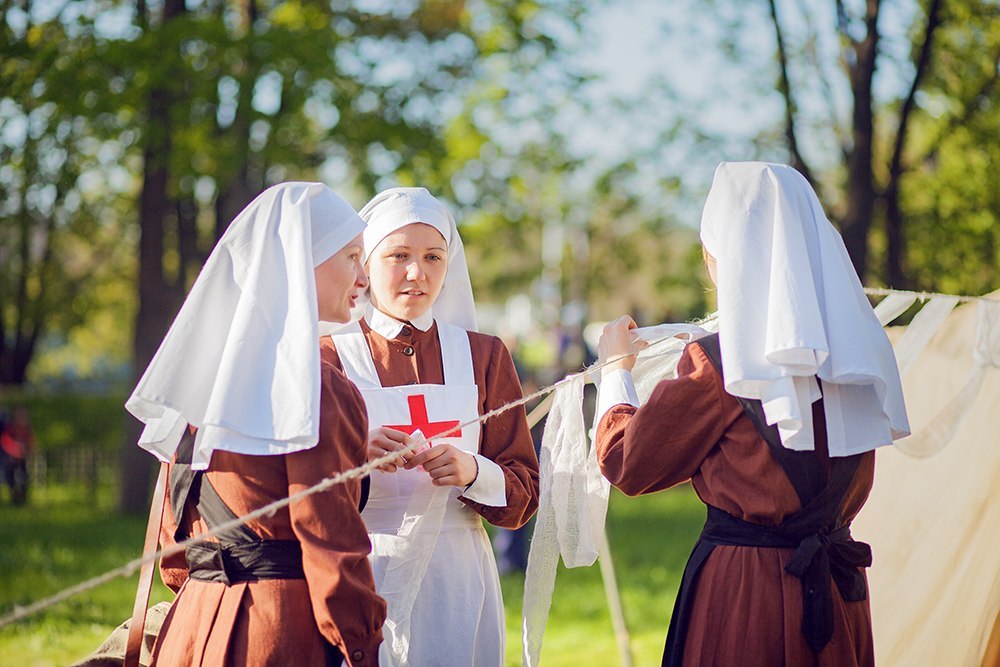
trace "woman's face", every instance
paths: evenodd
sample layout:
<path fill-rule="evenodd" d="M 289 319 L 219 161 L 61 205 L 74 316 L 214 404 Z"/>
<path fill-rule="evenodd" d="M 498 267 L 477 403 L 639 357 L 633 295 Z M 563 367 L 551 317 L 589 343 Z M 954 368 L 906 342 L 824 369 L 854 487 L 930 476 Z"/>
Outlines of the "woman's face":
<path fill-rule="evenodd" d="M 411 321 L 427 312 L 431 307 L 441 291 L 447 270 L 447 247 L 443 237 L 435 228 L 420 222 L 404 226 L 384 238 L 370 255 L 367 266 L 371 287 L 370 295 L 373 306 L 398 320 Z"/>
<path fill-rule="evenodd" d="M 363 253 L 363 237 L 359 235 L 327 260 L 315 267 L 315 275 L 319 315 L 321 321 L 344 323 L 350 321 L 350 312 L 362 291 L 367 287 L 368 281 L 361 260 Z"/>

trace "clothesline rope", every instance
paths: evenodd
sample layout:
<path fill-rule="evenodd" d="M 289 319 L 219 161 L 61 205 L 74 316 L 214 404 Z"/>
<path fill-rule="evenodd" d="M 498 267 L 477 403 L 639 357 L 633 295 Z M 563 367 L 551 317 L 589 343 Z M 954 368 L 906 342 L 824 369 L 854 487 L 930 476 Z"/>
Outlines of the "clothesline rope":
<path fill-rule="evenodd" d="M 273 516 L 276 511 L 306 497 L 351 480 L 366 477 L 376 468 L 395 459 L 402 454 L 414 451 L 428 443 L 426 437 L 419 437 L 401 450 L 393 451 L 353 469 L 342 472 L 327 478 L 310 487 L 219 525 L 212 529 L 149 555 L 135 559 L 122 566 L 65 589 L 53 595 L 25 606 L 15 606 L 12 611 L 0 617 L 0 628 L 27 618 L 70 598 L 95 588 L 114 579 L 131 575 L 146 563 L 182 552 L 186 547 L 205 541 L 209 538 L 263 516 Z M 479 417 L 457 425 L 434 437 L 441 438 L 474 424 L 483 422 L 516 407 L 523 405 L 547 394 L 583 375 L 593 373 L 630 355 L 617 355 L 602 363 L 595 364 L 528 395 L 487 412 Z M 669 336 L 650 342 L 647 347 L 651 348 L 674 338 Z"/>
<path fill-rule="evenodd" d="M 392 461 L 402 454 L 411 452 L 428 443 L 426 438 L 420 437 L 401 450 L 390 452 L 379 458 L 369 461 L 358 467 L 324 479 L 313 486 L 264 506 L 176 544 L 149 555 L 135 559 L 122 566 L 65 589 L 53 595 L 25 606 L 16 605 L 12 611 L 0 617 L 0 629 L 41 612 L 59 603 L 100 586 L 115 579 L 133 574 L 145 563 L 181 552 L 188 546 L 202 542 L 221 533 L 260 517 L 271 516 L 278 510 L 313 494 L 324 491 L 353 479 L 364 478 L 379 466 Z M 546 395 L 582 375 L 587 376 L 630 355 L 619 355 L 593 365 L 519 399 L 501 406 L 482 415 L 478 418 L 457 425 L 435 437 L 441 438 L 476 423 L 482 423 L 502 413 Z M 887 296 L 893 294 L 906 294 L 924 300 L 936 297 L 955 297 L 951 295 L 929 292 L 918 292 L 881 288 L 864 288 L 865 293 L 874 296 Z M 959 302 L 973 302 L 981 300 L 997 301 L 993 298 L 982 296 L 957 296 Z M 647 347 L 651 348 L 674 338 L 670 335 L 650 342 Z M 539 418 L 548 410 L 539 414 Z"/>

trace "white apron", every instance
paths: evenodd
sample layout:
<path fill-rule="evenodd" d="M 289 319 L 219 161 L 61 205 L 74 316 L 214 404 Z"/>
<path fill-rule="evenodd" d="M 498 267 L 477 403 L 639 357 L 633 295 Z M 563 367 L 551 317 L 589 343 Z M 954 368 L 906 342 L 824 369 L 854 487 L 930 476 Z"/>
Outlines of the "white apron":
<path fill-rule="evenodd" d="M 490 543 L 480 516 L 457 499 L 462 491 L 455 487 L 435 487 L 424 470 L 398 470 L 392 473 L 372 471 L 370 496 L 362 514 L 372 543 L 371 561 L 377 592 L 387 600 L 388 609 L 379 656 L 381 667 L 498 667 L 503 664 L 505 645 L 505 620 L 498 573 Z M 479 453 L 480 427 L 478 421 L 447 437 L 433 437 L 449 428 L 478 418 L 478 389 L 475 383 L 468 332 L 438 321 L 445 385 L 421 384 L 383 388 L 360 325 L 355 324 L 333 336 L 345 373 L 358 386 L 366 405 L 370 429 L 384 426 L 431 437 L 433 445 L 448 443 L 470 453 Z"/>

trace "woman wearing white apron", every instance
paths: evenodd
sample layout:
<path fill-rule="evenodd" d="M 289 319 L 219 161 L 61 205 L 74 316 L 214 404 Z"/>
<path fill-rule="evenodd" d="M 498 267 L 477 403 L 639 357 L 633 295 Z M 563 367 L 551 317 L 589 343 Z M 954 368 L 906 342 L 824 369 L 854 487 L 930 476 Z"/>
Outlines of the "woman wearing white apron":
<path fill-rule="evenodd" d="M 490 667 L 503 665 L 505 628 L 499 577 L 481 517 L 498 526 L 515 529 L 527 522 L 538 505 L 538 464 L 523 408 L 513 409 L 483 423 L 453 428 L 521 397 L 521 388 L 509 352 L 497 337 L 476 333 L 474 304 L 462 245 L 454 220 L 446 208 L 423 188 L 397 188 L 381 193 L 363 209 L 366 266 L 371 280 L 370 299 L 361 319 L 331 338 L 343 370 L 362 392 L 370 419 L 369 459 L 403 448 L 413 433 L 430 438 L 432 448 L 402 456 L 372 475 L 371 494 L 363 515 L 373 546 L 371 557 L 377 590 L 389 603 L 379 664 L 419 667 Z"/>

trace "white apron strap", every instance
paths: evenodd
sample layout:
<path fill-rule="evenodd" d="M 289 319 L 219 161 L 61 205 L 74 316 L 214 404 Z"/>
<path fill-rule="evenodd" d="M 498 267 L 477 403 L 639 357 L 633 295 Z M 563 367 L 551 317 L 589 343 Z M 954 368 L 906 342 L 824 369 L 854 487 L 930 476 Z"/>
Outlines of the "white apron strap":
<path fill-rule="evenodd" d="M 354 322 L 344 329 L 332 336 L 345 373 L 351 381 L 361 389 L 381 388 L 381 383 L 377 373 L 371 353 L 364 335 L 358 322 Z"/>
<path fill-rule="evenodd" d="M 438 335 L 442 353 L 442 360 L 444 375 L 444 384 L 452 386 L 475 385 L 475 378 L 473 369 L 471 347 L 468 332 L 460 327 L 438 321 Z"/>

